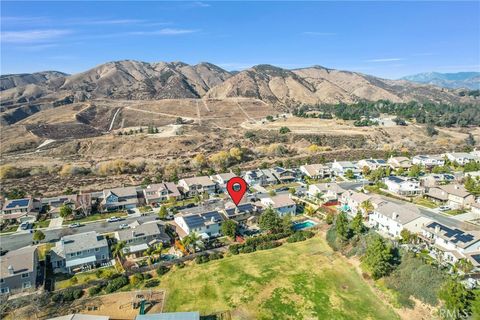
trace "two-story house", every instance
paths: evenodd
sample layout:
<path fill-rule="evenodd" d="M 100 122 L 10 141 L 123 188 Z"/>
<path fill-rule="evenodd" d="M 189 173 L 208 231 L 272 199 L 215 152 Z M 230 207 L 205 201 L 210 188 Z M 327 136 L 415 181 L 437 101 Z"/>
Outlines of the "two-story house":
<path fill-rule="evenodd" d="M 362 169 L 365 167 L 369 169 L 370 170 L 375 170 L 381 168 L 386 168 L 387 166 L 387 162 L 383 159 L 375 159 L 369 158 L 371 159 L 363 159 L 358 162 L 357 165 L 358 168 Z"/>
<path fill-rule="evenodd" d="M 246 202 L 240 203 L 236 205 L 232 202 L 229 201 L 225 203 L 225 206 L 222 212 L 228 220 L 229 219 L 234 220 L 240 223 L 245 223 L 251 217 L 260 214 L 260 209 L 254 204 L 250 202 Z"/>
<path fill-rule="evenodd" d="M 175 215 L 174 222 L 179 228 L 177 232 L 181 238 L 183 238 L 191 233 L 195 233 L 202 237 L 203 239 L 207 239 L 211 237 L 218 237 L 221 233 L 221 224 L 223 223 L 224 219 L 220 212 L 215 210 L 216 211 L 210 211 L 195 213 L 179 213 Z"/>
<path fill-rule="evenodd" d="M 367 194 L 350 190 L 343 192 L 340 198 L 341 206 L 342 211 L 346 212 L 350 217 L 355 217 L 359 212 L 365 217 L 370 213 L 365 211 L 363 208 L 363 204 L 369 200 L 372 204 L 383 201 L 378 196 L 371 194 Z"/>
<path fill-rule="evenodd" d="M 463 166 L 468 163 L 474 161 L 478 161 L 479 159 L 478 157 L 470 153 L 458 152 L 453 152 L 449 153 L 444 154 L 451 162 L 455 162 L 460 165 Z"/>
<path fill-rule="evenodd" d="M 442 185 L 435 187 L 428 188 L 428 190 L 425 195 L 435 201 L 445 203 L 453 209 L 457 209 L 470 208 L 471 205 L 475 203 L 475 196 L 468 192 L 463 185 L 455 184 L 450 184 L 448 185 Z"/>
<path fill-rule="evenodd" d="M 390 168 L 395 170 L 400 169 L 408 170 L 411 168 L 412 164 L 411 160 L 409 158 L 401 156 L 395 157 L 391 156 L 387 161 L 387 163 L 390 167 Z"/>
<path fill-rule="evenodd" d="M 103 190 L 103 198 L 101 202 L 101 206 L 104 211 L 112 211 L 119 210 L 132 209 L 137 207 L 139 203 L 138 201 L 137 192 L 135 187 L 121 187 L 119 188 L 109 189 Z"/>
<path fill-rule="evenodd" d="M 215 182 L 218 186 L 218 188 L 224 192 L 226 191 L 226 186 L 229 180 L 237 176 L 234 173 L 230 172 L 227 173 L 222 173 L 211 176 L 210 175 L 211 180 Z"/>
<path fill-rule="evenodd" d="M 280 167 L 276 167 L 272 168 L 271 171 L 274 177 L 281 183 L 289 183 L 295 181 L 296 177 L 296 172 L 293 170 Z"/>
<path fill-rule="evenodd" d="M 384 182 L 389 192 L 404 196 L 414 196 L 422 194 L 424 190 L 420 185 L 419 181 L 412 179 L 408 179 L 403 177 L 393 176 L 389 176 L 384 178 Z"/>
<path fill-rule="evenodd" d="M 152 184 L 143 189 L 143 193 L 145 198 L 145 202 L 148 204 L 158 204 L 167 201 L 171 199 L 180 199 L 181 195 L 175 183 L 171 182 L 164 182 L 162 183 Z"/>
<path fill-rule="evenodd" d="M 38 276 L 40 269 L 38 262 L 38 251 L 36 247 L 25 247 L 20 249 L 8 252 L 4 255 L 0 257 L 0 294 L 14 294 L 25 291 L 34 291 L 37 285 Z"/>
<path fill-rule="evenodd" d="M 198 177 L 194 177 L 182 179 L 178 183 L 178 185 L 185 195 L 190 196 L 190 197 L 203 194 L 203 193 L 212 194 L 216 193 L 216 183 L 211 180 L 209 176 L 200 176 Z"/>
<path fill-rule="evenodd" d="M 344 189 L 336 183 L 332 183 L 325 183 L 313 184 L 309 185 L 306 193 L 309 198 L 316 199 L 321 199 L 326 202 L 331 201 L 337 201 L 340 197 L 346 190 Z"/>
<path fill-rule="evenodd" d="M 160 224 L 155 221 L 147 222 L 141 224 L 137 223 L 132 224 L 131 228 L 117 231 L 114 235 L 118 242 L 125 242 L 125 246 L 123 250 L 125 255 L 131 255 L 135 257 L 141 256 L 145 250 L 160 243 L 167 244 L 170 242 L 170 237 L 166 234 L 164 225 Z"/>
<path fill-rule="evenodd" d="M 359 174 L 361 171 L 356 165 L 349 161 L 338 161 L 334 160 L 332 164 L 332 170 L 338 175 L 344 175 L 347 171 L 351 171 L 355 174 Z"/>
<path fill-rule="evenodd" d="M 423 225 L 431 220 L 420 216 L 418 208 L 413 206 L 401 205 L 388 201 L 384 201 L 374 204 L 374 208 L 373 213 L 369 214 L 368 219 L 368 224 L 369 226 L 390 237 L 395 238 L 400 237 L 400 233 L 404 229 L 416 234 L 421 232 Z"/>
<path fill-rule="evenodd" d="M 467 255 L 480 252 L 480 241 L 479 232 L 469 231 L 469 232 L 456 228 L 452 228 L 437 222 L 431 222 L 423 227 L 422 238 L 424 238 L 429 246 L 431 251 L 436 258 L 441 261 L 445 261 L 452 264 L 456 263 L 458 260 L 466 258 Z"/>
<path fill-rule="evenodd" d="M 35 201 L 33 198 L 29 197 L 30 198 L 18 199 L 6 199 L 4 203 L 1 211 L 0 220 L 15 220 L 19 222 L 28 221 L 33 221 L 37 218 L 38 214 L 38 210 L 40 206 L 40 203 Z"/>
<path fill-rule="evenodd" d="M 53 217 L 58 217 L 62 206 L 66 206 L 70 207 L 74 211 L 80 213 L 86 216 L 90 214 L 92 209 L 92 199 L 90 193 L 84 194 L 61 195 L 54 197 L 45 197 L 41 199 L 41 203 L 44 208 L 49 208 L 48 213 Z"/>
<path fill-rule="evenodd" d="M 110 252 L 107 240 L 104 235 L 100 235 L 95 231 L 88 232 L 65 236 L 60 239 L 51 250 L 51 265 L 55 273 L 69 273 L 86 270 L 101 266 L 109 262 L 110 260 Z"/>
<path fill-rule="evenodd" d="M 275 184 L 279 183 L 277 179 L 269 169 L 256 169 L 258 170 L 247 171 L 243 177 L 247 184 L 252 185 L 258 185 L 263 186 Z"/>
<path fill-rule="evenodd" d="M 268 208 L 272 208 L 277 212 L 279 216 L 292 215 L 296 215 L 296 204 L 290 197 L 290 195 L 284 194 L 273 196 L 271 197 L 263 198 L 260 200 L 265 209 Z"/>
<path fill-rule="evenodd" d="M 332 175 L 332 170 L 327 166 L 323 164 L 306 164 L 299 167 L 300 171 L 304 174 L 310 178 L 315 179 L 321 179 L 330 178 Z"/>
<path fill-rule="evenodd" d="M 445 164 L 445 160 L 442 156 L 438 155 L 417 155 L 412 158 L 412 164 L 417 165 L 426 166 L 424 167 L 444 166 Z"/>

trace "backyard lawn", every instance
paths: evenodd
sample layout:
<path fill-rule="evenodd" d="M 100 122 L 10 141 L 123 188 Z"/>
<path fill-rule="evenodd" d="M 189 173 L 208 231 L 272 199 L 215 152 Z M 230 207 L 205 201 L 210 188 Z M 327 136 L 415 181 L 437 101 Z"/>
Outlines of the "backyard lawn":
<path fill-rule="evenodd" d="M 392 309 L 375 296 L 369 287 L 346 260 L 333 252 L 322 238 L 318 236 L 303 242 L 283 245 L 279 248 L 234 256 L 198 265 L 190 265 L 182 269 L 174 269 L 161 278 L 160 288 L 165 289 L 167 293 L 165 311 L 184 311 L 199 310 L 203 316 L 220 312 L 231 311 L 232 319 L 394 319 L 398 318 Z"/>
<path fill-rule="evenodd" d="M 446 211 L 443 212 L 449 215 L 458 215 L 463 214 L 467 212 L 466 210 L 458 209 L 454 209 Z"/>
<path fill-rule="evenodd" d="M 73 285 L 82 284 L 91 280 L 101 279 L 105 279 L 110 275 L 117 272 L 114 266 L 110 267 L 107 267 L 86 272 L 78 273 L 74 276 L 65 274 L 59 274 L 55 275 L 55 290 L 65 289 Z M 74 280 L 71 279 L 74 278 Z"/>
<path fill-rule="evenodd" d="M 438 204 L 431 200 L 419 197 L 420 198 L 415 198 L 413 201 L 413 203 L 429 208 L 433 208 L 431 209 L 438 207 Z"/>

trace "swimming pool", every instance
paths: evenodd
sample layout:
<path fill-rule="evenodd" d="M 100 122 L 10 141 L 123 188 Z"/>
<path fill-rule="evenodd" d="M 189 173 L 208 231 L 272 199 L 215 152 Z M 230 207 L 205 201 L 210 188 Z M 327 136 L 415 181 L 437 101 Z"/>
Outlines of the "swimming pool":
<path fill-rule="evenodd" d="M 292 227 L 293 230 L 296 231 L 304 229 L 313 227 L 313 226 L 317 225 L 317 223 L 311 220 L 306 220 L 306 221 L 294 223 Z"/>

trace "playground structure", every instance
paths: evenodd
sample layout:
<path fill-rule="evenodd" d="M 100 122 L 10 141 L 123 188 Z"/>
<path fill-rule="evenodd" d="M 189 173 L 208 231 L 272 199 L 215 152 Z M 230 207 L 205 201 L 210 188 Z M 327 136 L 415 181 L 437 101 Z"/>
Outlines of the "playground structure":
<path fill-rule="evenodd" d="M 78 303 L 77 303 L 71 307 L 76 313 L 80 313 L 94 315 L 107 315 L 114 319 L 134 319 L 138 314 L 157 313 L 161 313 L 163 310 L 163 306 L 165 298 L 165 290 L 151 290 L 138 290 L 130 292 L 121 292 L 98 296 L 86 299 L 79 299 Z"/>

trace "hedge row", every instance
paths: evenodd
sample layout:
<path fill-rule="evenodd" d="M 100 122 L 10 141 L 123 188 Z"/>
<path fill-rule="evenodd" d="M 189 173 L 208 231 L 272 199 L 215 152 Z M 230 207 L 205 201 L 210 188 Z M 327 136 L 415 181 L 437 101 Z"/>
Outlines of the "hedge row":
<path fill-rule="evenodd" d="M 223 258 L 223 254 L 219 252 L 220 253 L 204 254 L 200 255 L 195 258 L 195 262 L 198 264 L 202 264 L 208 262 L 212 260 L 216 260 L 221 259 Z"/>
<path fill-rule="evenodd" d="M 109 282 L 107 286 L 105 287 L 105 291 L 107 294 L 110 293 L 114 292 L 125 286 L 129 284 L 129 282 L 128 277 L 124 276 L 119 276 Z"/>
<path fill-rule="evenodd" d="M 293 233 L 289 232 L 284 232 L 282 233 L 278 233 L 260 236 L 249 238 L 242 244 L 235 244 L 230 246 L 229 249 L 230 253 L 236 255 L 240 253 L 250 253 L 258 250 L 262 250 L 271 249 L 277 247 L 281 245 L 281 243 L 276 241 L 277 240 L 288 237 Z"/>
<path fill-rule="evenodd" d="M 287 242 L 292 243 L 302 241 L 304 241 L 314 236 L 315 234 L 314 232 L 310 231 L 297 231 L 287 239 Z"/>

